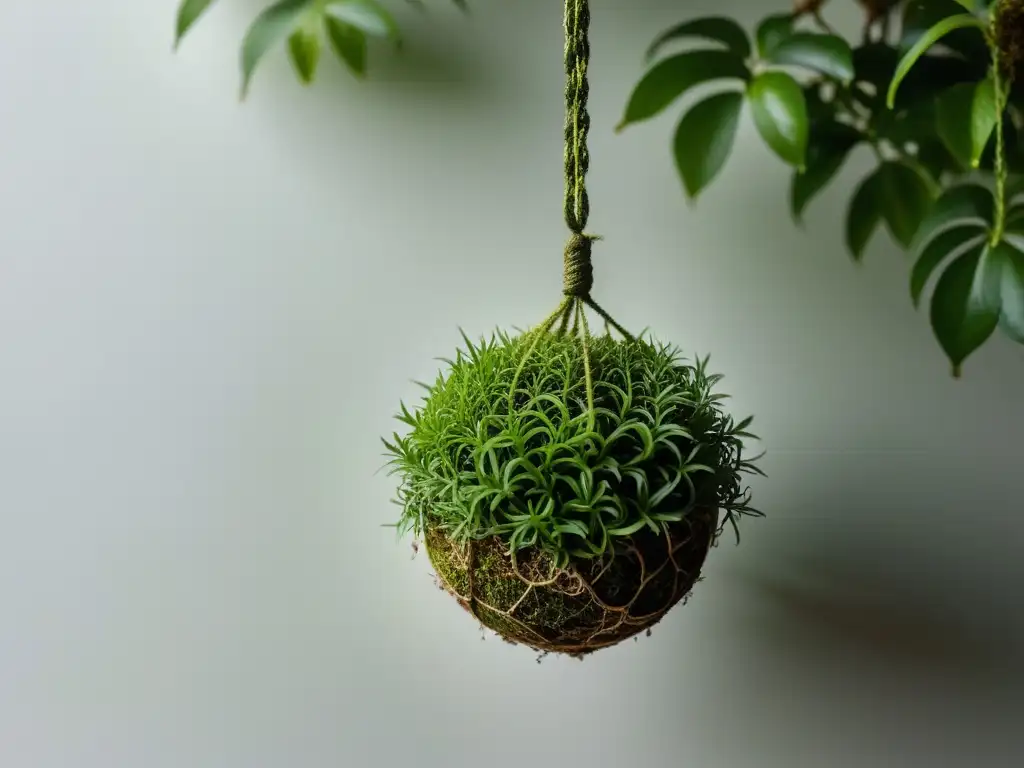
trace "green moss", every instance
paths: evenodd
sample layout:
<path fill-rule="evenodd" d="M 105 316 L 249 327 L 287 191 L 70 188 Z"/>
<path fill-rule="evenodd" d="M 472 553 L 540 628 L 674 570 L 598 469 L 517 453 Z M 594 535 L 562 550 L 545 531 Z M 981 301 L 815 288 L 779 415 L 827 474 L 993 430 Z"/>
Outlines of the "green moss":
<path fill-rule="evenodd" d="M 457 352 L 414 410 L 403 405 L 399 418 L 410 430 L 386 442 L 393 471 L 399 475 L 400 529 L 423 538 L 443 585 L 482 622 L 508 639 L 540 649 L 580 654 L 614 643 L 649 627 L 690 591 L 722 522 L 736 526 L 741 515 L 756 515 L 740 476 L 757 469 L 742 453 L 750 419 L 737 423 L 719 407 L 726 396 L 715 389 L 720 377 L 707 373 L 707 360 L 687 363 L 675 348 L 642 339 L 582 338 L 552 333 L 511 337 L 501 333 Z"/>
<path fill-rule="evenodd" d="M 717 517 L 708 510 L 682 523 L 673 524 L 663 536 L 638 535 L 632 539 L 635 549 L 611 561 L 561 569 L 536 549 L 513 561 L 512 554 L 498 538 L 460 545 L 437 529 L 427 530 L 426 548 L 443 587 L 483 624 L 511 642 L 525 644 L 536 649 L 582 656 L 651 628 L 679 601 L 685 599 L 698 579 L 705 558 L 715 536 Z"/>

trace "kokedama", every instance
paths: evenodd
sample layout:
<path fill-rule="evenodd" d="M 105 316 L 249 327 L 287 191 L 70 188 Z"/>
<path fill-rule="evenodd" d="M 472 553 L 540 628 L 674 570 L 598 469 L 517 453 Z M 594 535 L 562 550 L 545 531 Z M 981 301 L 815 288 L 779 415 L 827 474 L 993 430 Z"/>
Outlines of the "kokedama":
<path fill-rule="evenodd" d="M 588 166 L 587 129 L 588 0 L 566 0 L 566 221 L 571 233 L 564 255 L 564 300 L 538 328 L 513 336 L 501 332 L 457 351 L 414 412 L 402 405 L 400 418 L 411 430 L 385 442 L 394 471 L 401 476 L 398 499 L 403 508 L 399 529 L 422 538 L 442 585 L 483 624 L 510 641 L 541 650 L 581 656 L 649 629 L 692 590 L 709 550 L 728 523 L 735 527 L 740 515 L 757 515 L 741 482 L 744 473 L 759 471 L 742 453 L 750 419 L 737 423 L 720 408 L 719 376 L 709 374 L 706 359 L 687 363 L 675 347 L 630 334 L 593 300 L 592 236 L 583 233 L 590 210 L 584 181 Z M 591 335 L 586 309 L 604 319 L 605 334 Z"/>
<path fill-rule="evenodd" d="M 457 353 L 448 370 L 428 390 L 421 410 L 401 412 L 412 432 L 387 444 L 401 476 L 402 528 L 420 534 L 443 585 L 484 624 L 510 640 L 539 649 L 580 655 L 618 642 L 654 624 L 690 591 L 723 521 L 735 523 L 739 514 L 752 513 L 739 476 L 754 465 L 741 457 L 745 422 L 737 424 L 720 410 L 713 377 L 702 362 L 688 366 L 672 348 L 642 339 L 576 336 L 543 329 L 514 337 L 503 334 Z"/>

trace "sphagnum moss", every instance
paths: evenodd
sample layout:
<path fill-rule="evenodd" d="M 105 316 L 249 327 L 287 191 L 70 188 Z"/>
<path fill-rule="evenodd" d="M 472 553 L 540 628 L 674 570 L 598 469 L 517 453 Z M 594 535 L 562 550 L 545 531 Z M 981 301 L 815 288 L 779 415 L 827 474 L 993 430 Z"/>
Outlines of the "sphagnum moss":
<path fill-rule="evenodd" d="M 757 468 L 742 456 L 749 420 L 737 424 L 720 409 L 719 377 L 707 374 L 706 360 L 688 364 L 675 349 L 643 339 L 617 340 L 607 335 L 588 340 L 593 406 L 587 403 L 584 342 L 576 337 L 554 334 L 511 336 L 500 333 L 458 352 L 427 390 L 419 409 L 402 408 L 400 419 L 411 429 L 386 443 L 393 470 L 399 474 L 400 531 L 421 537 L 442 583 L 480 622 L 511 641 L 542 650 L 581 655 L 618 642 L 653 625 L 693 588 L 709 549 L 727 523 L 735 526 L 740 515 L 755 514 L 740 478 Z"/>

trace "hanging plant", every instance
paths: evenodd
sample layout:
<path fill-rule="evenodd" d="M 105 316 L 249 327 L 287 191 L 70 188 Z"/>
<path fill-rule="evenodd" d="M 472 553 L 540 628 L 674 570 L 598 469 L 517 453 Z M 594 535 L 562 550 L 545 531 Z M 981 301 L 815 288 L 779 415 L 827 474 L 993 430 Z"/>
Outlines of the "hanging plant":
<path fill-rule="evenodd" d="M 724 395 L 714 390 L 720 377 L 708 373 L 706 360 L 687 363 L 674 347 L 631 335 L 593 299 L 592 235 L 585 234 L 589 211 L 585 180 L 588 167 L 588 0 L 565 0 L 566 39 L 565 218 L 570 234 L 564 253 L 564 297 L 546 321 L 517 337 L 502 333 L 459 350 L 413 412 L 403 406 L 400 418 L 412 431 L 385 442 L 394 471 L 400 475 L 401 531 L 421 536 L 443 586 L 482 623 L 509 641 L 541 650 L 581 656 L 647 630 L 690 592 L 725 522 L 736 528 L 738 516 L 756 514 L 740 478 L 757 467 L 742 454 L 750 418 L 737 424 L 719 408 Z M 590 333 L 588 309 L 605 322 L 604 334 Z"/>
<path fill-rule="evenodd" d="M 401 530 L 421 536 L 443 586 L 478 620 L 508 640 L 541 650 L 583 655 L 648 629 L 690 592 L 723 521 L 735 525 L 740 515 L 755 514 L 739 476 L 757 468 L 742 456 L 745 421 L 737 425 L 719 409 L 715 381 L 702 363 L 687 365 L 673 349 L 644 340 L 571 334 L 543 327 L 515 338 L 502 334 L 458 352 L 414 414 L 403 407 L 401 418 L 412 430 L 385 443 L 400 477 Z"/>
<path fill-rule="evenodd" d="M 827 0 L 794 0 L 791 12 L 770 14 L 755 26 L 752 35 L 733 19 L 719 15 L 686 20 L 658 36 L 647 52 L 648 67 L 630 97 L 619 130 L 662 114 L 695 86 L 716 82 L 725 87 L 687 108 L 673 133 L 672 154 L 686 196 L 694 201 L 724 170 L 745 108 L 770 151 L 793 169 L 789 195 L 793 220 L 800 225 L 811 202 L 830 184 L 855 149 L 868 146 L 876 159 L 875 167 L 858 183 L 848 205 L 844 230 L 846 249 L 858 263 L 882 227 L 909 256 L 908 279 L 910 297 L 917 306 L 930 288 L 929 317 L 935 337 L 959 377 L 964 361 L 998 332 L 1024 345 L 1024 81 L 1021 77 L 1024 30 L 1024 0 L 855 0 L 864 10 L 863 38 L 855 47 L 832 29 L 822 14 Z M 245 36 L 240 57 L 244 95 L 260 60 L 274 47 L 285 44 L 299 80 L 312 83 L 320 63 L 324 39 L 353 74 L 365 75 L 369 42 L 377 38 L 400 42 L 397 23 L 381 0 L 277 0 L 256 18 Z M 182 0 L 176 24 L 179 42 L 214 0 Z M 676 52 L 671 48 L 696 41 L 699 46 Z M 404 0 L 422 8 L 421 0 Z"/>
<path fill-rule="evenodd" d="M 566 96 L 564 217 L 570 233 L 563 255 L 563 297 L 551 315 L 533 329 L 515 336 L 500 331 L 474 344 L 468 337 L 413 411 L 402 404 L 400 418 L 409 431 L 384 441 L 392 470 L 399 476 L 400 532 L 422 540 L 442 586 L 481 623 L 510 642 L 580 657 L 647 630 L 689 594 L 700 575 L 706 556 L 727 525 L 739 536 L 739 517 L 762 514 L 753 508 L 741 478 L 760 469 L 743 453 L 750 417 L 738 423 L 721 408 L 720 376 L 709 373 L 707 358 L 687 362 L 676 347 L 630 333 L 593 299 L 592 235 L 587 234 L 588 111 L 589 0 L 564 0 Z M 376 19 L 384 19 L 376 2 L 283 0 L 262 15 L 247 35 L 242 56 L 244 95 L 259 57 L 276 39 L 287 38 L 295 67 L 304 81 L 311 78 L 318 60 L 315 28 L 322 23 L 345 61 L 350 63 L 337 32 L 338 12 L 358 9 Z M 185 1 L 179 21 L 179 38 L 210 3 Z M 588 312 L 603 321 L 604 333 L 592 334 Z M 367 16 L 345 16 L 346 24 L 364 23 Z"/>

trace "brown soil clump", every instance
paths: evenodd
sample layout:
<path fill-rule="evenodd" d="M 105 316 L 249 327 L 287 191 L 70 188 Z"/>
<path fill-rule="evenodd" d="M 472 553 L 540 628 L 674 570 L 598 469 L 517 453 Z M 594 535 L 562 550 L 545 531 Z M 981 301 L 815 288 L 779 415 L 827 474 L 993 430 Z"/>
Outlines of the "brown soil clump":
<path fill-rule="evenodd" d="M 579 657 L 620 642 L 655 625 L 677 603 L 685 598 L 698 580 L 708 552 L 715 539 L 718 522 L 717 510 L 698 509 L 681 522 L 669 524 L 669 536 L 645 528 L 633 535 L 613 559 L 577 562 L 564 569 L 555 569 L 551 557 L 535 549 L 521 550 L 514 560 L 498 537 L 457 545 L 437 529 L 428 526 L 425 538 L 426 549 L 443 587 L 480 622 L 510 642 L 525 645 L 542 652 L 557 652 Z"/>

